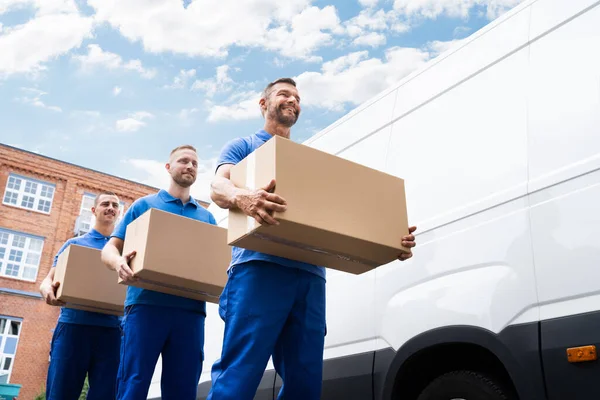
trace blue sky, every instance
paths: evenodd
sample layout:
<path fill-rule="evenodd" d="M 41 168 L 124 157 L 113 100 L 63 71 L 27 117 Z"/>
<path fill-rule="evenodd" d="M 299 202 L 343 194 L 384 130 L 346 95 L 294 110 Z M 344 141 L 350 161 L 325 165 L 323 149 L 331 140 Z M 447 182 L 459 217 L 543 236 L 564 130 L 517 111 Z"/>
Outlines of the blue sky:
<path fill-rule="evenodd" d="M 257 96 L 267 82 L 285 75 L 296 78 L 304 106 L 300 119 L 292 131 L 293 139 L 302 142 L 317 132 L 518 4 L 518 0 L 105 0 L 0 0 L 0 142 L 94 169 L 157 186 L 165 185 L 168 178 L 162 166 L 170 149 L 183 143 L 197 146 L 202 168 L 193 191 L 196 196 L 207 199 L 207 188 L 220 147 L 230 139 L 251 133 L 262 127 Z"/>

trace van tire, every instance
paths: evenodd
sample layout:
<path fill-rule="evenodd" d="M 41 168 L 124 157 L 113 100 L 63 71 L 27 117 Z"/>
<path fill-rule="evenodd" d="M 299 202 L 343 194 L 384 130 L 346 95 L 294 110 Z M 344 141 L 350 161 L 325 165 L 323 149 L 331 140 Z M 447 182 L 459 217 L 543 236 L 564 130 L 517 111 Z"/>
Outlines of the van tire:
<path fill-rule="evenodd" d="M 416 400 L 452 400 L 456 399 L 473 400 L 514 400 L 514 398 L 510 397 L 501 389 L 500 385 L 489 378 L 479 373 L 472 371 L 461 370 L 459 371 L 453 371 L 440 376 L 427 385 Z"/>

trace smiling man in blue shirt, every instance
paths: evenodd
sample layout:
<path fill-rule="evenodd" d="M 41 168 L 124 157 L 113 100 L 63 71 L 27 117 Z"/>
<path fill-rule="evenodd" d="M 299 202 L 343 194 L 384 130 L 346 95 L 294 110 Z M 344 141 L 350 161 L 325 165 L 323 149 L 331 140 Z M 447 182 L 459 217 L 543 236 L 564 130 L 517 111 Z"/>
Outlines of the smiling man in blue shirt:
<path fill-rule="evenodd" d="M 158 357 L 162 354 L 161 398 L 165 400 L 195 400 L 204 357 L 203 349 L 206 308 L 205 302 L 135 287 L 128 285 L 125 303 L 125 313 L 122 325 L 123 330 L 121 360 L 117 384 L 117 400 L 133 400 L 146 399 Z M 128 264 L 136 252 L 122 255 L 124 240 L 127 226 L 149 209 L 153 208 L 216 225 L 213 215 L 196 202 L 190 195 L 190 186 L 195 182 L 198 168 L 198 158 L 194 147 L 187 145 L 178 147 L 171 152 L 166 168 L 171 178 L 169 189 L 136 200 L 125 214 L 102 253 L 102 260 L 111 269 L 115 270 L 126 283 L 136 280 Z"/>
<path fill-rule="evenodd" d="M 268 361 L 272 355 L 275 368 L 284 382 L 277 399 L 294 400 L 316 400 L 321 398 L 324 341 L 326 329 L 325 312 L 325 269 L 322 267 L 240 248 L 233 247 L 229 278 L 220 300 L 220 314 L 225 323 L 224 339 L 221 357 L 212 367 L 212 388 L 208 400 L 252 400 Z M 237 208 L 261 224 L 279 224 L 272 216 L 273 211 L 283 212 L 286 208 L 286 200 L 270 192 L 275 186 L 275 180 L 265 187 L 254 191 L 236 188 L 230 180 L 230 169 L 275 135 L 289 139 L 291 127 L 296 123 L 300 113 L 300 97 L 293 79 L 283 78 L 271 83 L 264 90 L 259 103 L 265 122 L 264 128 L 251 136 L 235 139 L 227 144 L 221 152 L 211 190 L 212 200 L 223 209 Z M 410 234 L 402 238 L 403 245 L 410 248 L 415 246 L 413 233 L 416 228 L 410 227 Z M 410 253 L 398 256 L 401 261 L 412 257 Z"/>
<path fill-rule="evenodd" d="M 115 385 L 119 362 L 120 342 L 119 317 L 100 313 L 72 309 L 62 307 L 51 345 L 51 359 L 47 377 L 46 400 L 78 400 L 81 393 L 86 375 L 89 374 L 89 385 L 88 400 L 114 399 L 115 395 Z M 96 219 L 93 229 L 84 235 L 67 240 L 56 254 L 51 270 L 40 286 L 40 292 L 48 305 L 58 306 L 65 305 L 56 299 L 57 284 L 53 284 L 56 264 L 59 256 L 69 245 L 73 244 L 101 250 L 108 241 L 114 228 L 120 205 L 118 197 L 113 192 L 103 192 L 96 197 L 91 210 Z"/>

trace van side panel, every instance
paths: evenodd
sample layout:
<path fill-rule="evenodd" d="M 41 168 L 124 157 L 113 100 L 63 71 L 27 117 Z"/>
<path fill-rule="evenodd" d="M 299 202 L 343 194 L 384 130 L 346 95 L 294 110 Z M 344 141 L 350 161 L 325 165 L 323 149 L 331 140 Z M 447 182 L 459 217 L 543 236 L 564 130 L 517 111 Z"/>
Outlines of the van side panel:
<path fill-rule="evenodd" d="M 579 400 L 600 398 L 600 387 L 597 382 L 600 371 L 600 362 L 568 363 L 566 348 L 593 345 L 600 349 L 600 68 L 600 2 L 587 0 L 568 1 L 548 0 L 532 4 L 532 36 L 544 34 L 531 44 L 530 70 L 529 123 L 530 193 L 532 239 L 540 304 L 542 358 L 550 400 L 566 399 Z"/>
<path fill-rule="evenodd" d="M 435 328 L 452 325 L 478 326 L 497 333 L 512 323 L 537 321 L 535 279 L 532 258 L 527 205 L 527 129 L 526 82 L 529 53 L 526 47 L 494 63 L 493 67 L 482 66 L 480 72 L 454 88 L 394 122 L 387 164 L 388 172 L 406 179 L 406 187 L 409 219 L 420 228 L 415 258 L 404 263 L 396 262 L 376 269 L 376 299 L 379 316 L 378 335 L 383 342 L 379 347 L 399 348 L 412 337 Z M 525 10 L 504 24 L 521 26 L 521 15 L 528 16 Z M 422 74 L 422 85 L 428 85 L 427 74 Z"/>

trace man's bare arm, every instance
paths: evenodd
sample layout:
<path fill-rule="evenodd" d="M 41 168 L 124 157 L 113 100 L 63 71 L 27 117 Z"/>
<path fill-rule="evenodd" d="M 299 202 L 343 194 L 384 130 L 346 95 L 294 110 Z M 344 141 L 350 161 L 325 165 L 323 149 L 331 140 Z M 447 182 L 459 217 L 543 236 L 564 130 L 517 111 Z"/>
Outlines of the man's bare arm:
<path fill-rule="evenodd" d="M 267 186 L 254 190 L 250 190 L 236 187 L 230 180 L 230 171 L 233 165 L 229 164 L 224 164 L 219 167 L 211 184 L 211 199 L 220 207 L 226 209 L 238 208 L 247 215 L 252 217 L 261 224 L 277 225 L 279 223 L 272 216 L 272 212 L 285 212 L 287 204 L 281 196 L 270 192 L 275 188 L 275 182 L 274 178 Z"/>
<path fill-rule="evenodd" d="M 221 208 L 226 209 L 237 208 L 236 199 L 242 192 L 249 192 L 248 190 L 237 188 L 230 180 L 230 171 L 233 166 L 232 164 L 224 164 L 219 167 L 213 180 L 211 183 L 211 199 Z"/>
<path fill-rule="evenodd" d="M 45 301 L 48 305 L 57 306 L 61 306 L 65 305 L 65 303 L 56 299 L 56 291 L 60 283 L 58 282 L 54 284 L 53 282 L 55 274 L 55 269 L 53 266 L 50 270 L 47 276 L 45 277 L 40 286 L 40 292 Z"/>
<path fill-rule="evenodd" d="M 136 255 L 136 250 L 132 251 L 125 255 L 121 255 L 123 248 L 123 240 L 115 237 L 112 237 L 102 250 L 101 255 L 101 260 L 109 269 L 117 271 L 119 277 L 125 282 L 131 282 L 136 280 L 132 271 L 129 265 L 129 261 Z"/>

